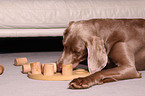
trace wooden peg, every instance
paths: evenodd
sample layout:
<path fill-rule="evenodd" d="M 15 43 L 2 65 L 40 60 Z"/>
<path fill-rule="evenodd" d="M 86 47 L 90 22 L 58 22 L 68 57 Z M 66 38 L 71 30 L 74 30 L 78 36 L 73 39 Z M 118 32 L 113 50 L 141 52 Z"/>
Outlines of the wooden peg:
<path fill-rule="evenodd" d="M 41 74 L 41 67 L 40 62 L 33 62 L 35 63 L 30 63 L 32 74 Z"/>
<path fill-rule="evenodd" d="M 4 72 L 4 68 L 3 65 L 0 64 L 0 75 Z"/>
<path fill-rule="evenodd" d="M 25 63 L 27 64 L 22 65 L 22 73 L 26 74 L 31 71 L 31 68 L 30 63 Z"/>
<path fill-rule="evenodd" d="M 54 72 L 57 72 L 57 68 L 56 63 L 49 63 L 54 65 Z"/>
<path fill-rule="evenodd" d="M 28 63 L 27 58 L 25 57 L 23 58 L 16 58 L 14 61 L 14 65 L 19 66 L 24 65 L 22 64 Z"/>
<path fill-rule="evenodd" d="M 62 75 L 72 75 L 72 70 L 73 72 L 72 68 L 72 64 L 63 64 L 62 67 Z"/>
<path fill-rule="evenodd" d="M 46 76 L 53 76 L 54 74 L 54 64 L 44 64 L 44 69 L 43 74 Z"/>
<path fill-rule="evenodd" d="M 54 66 L 54 72 L 57 72 L 57 68 L 56 63 L 45 63 L 48 64 L 53 64 Z M 44 69 L 44 64 L 42 64 L 42 72 Z"/>

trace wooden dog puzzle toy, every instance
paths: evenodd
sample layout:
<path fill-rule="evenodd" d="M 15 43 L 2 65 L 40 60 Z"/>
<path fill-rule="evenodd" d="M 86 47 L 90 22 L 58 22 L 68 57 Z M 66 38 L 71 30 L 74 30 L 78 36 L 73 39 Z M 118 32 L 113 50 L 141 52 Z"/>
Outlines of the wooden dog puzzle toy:
<path fill-rule="evenodd" d="M 49 63 L 45 64 L 42 64 L 42 71 L 40 68 L 40 63 L 31 63 L 31 72 L 28 73 L 28 77 L 32 79 L 39 80 L 55 81 L 73 80 L 75 78 L 88 76 L 90 73 L 84 69 L 77 69 L 73 71 L 72 64 L 65 64 L 67 65 L 63 64 L 62 67 L 62 73 L 56 73 L 56 71 L 55 71 L 57 67 L 56 68 L 56 64 Z"/>
<path fill-rule="evenodd" d="M 62 67 L 62 73 L 57 73 L 57 68 L 56 63 L 52 63 L 40 64 L 40 62 L 38 62 L 28 63 L 27 58 L 25 57 L 23 58 L 16 58 L 14 61 L 16 66 L 22 66 L 22 73 L 27 74 L 28 74 L 28 77 L 32 79 L 40 80 L 55 81 L 73 80 L 75 78 L 88 76 L 90 73 L 84 69 L 77 69 L 73 71 L 72 64 L 63 64 Z M 4 68 L 2 67 L 0 66 L 0 68 Z"/>
<path fill-rule="evenodd" d="M 14 61 L 14 65 L 16 66 L 20 66 L 25 64 L 28 63 L 27 58 L 25 57 L 23 58 L 16 58 Z"/>

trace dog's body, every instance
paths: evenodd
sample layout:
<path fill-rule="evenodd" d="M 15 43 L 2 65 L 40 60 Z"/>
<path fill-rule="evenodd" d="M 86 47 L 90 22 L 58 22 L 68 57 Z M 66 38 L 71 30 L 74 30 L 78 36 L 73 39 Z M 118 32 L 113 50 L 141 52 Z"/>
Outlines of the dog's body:
<path fill-rule="evenodd" d="M 69 84 L 70 88 L 87 88 L 92 86 L 96 84 L 101 84 L 105 82 L 117 81 L 118 80 L 134 78 L 139 78 L 142 76 L 136 71 L 139 70 L 144 70 L 145 68 L 145 20 L 143 19 L 92 19 L 90 20 L 84 20 L 75 22 L 71 22 L 67 28 L 64 33 L 63 40 L 64 50 L 62 55 L 58 61 L 57 63 L 58 65 L 58 70 L 60 70 L 62 64 L 73 64 L 73 68 L 75 68 L 79 63 L 80 62 L 88 58 L 88 65 L 92 67 L 94 66 L 95 67 L 89 70 L 93 73 L 89 76 L 72 80 Z M 117 66 L 112 68 L 101 70 L 106 66 L 111 66 L 114 64 Z"/>

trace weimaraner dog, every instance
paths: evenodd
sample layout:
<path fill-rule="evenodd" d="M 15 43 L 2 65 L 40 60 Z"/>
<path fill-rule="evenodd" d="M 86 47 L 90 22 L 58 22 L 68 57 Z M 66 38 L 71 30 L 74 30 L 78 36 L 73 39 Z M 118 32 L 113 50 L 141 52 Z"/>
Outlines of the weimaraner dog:
<path fill-rule="evenodd" d="M 78 63 L 87 59 L 88 63 L 89 71 L 92 74 L 88 76 L 87 77 L 79 78 L 72 80 L 69 84 L 69 88 L 77 89 L 84 88 L 88 88 L 94 85 L 97 85 L 102 84 L 108 82 L 116 81 L 126 79 L 137 78 L 141 78 L 141 74 L 136 70 L 144 70 L 145 68 L 145 20 L 143 19 L 93 19 L 89 20 L 83 20 L 75 22 L 74 21 L 70 22 L 63 35 L 63 41 L 64 49 L 62 55 L 57 62 L 58 70 L 59 72 L 61 69 L 62 64 L 73 64 L 73 68 L 77 67 Z"/>

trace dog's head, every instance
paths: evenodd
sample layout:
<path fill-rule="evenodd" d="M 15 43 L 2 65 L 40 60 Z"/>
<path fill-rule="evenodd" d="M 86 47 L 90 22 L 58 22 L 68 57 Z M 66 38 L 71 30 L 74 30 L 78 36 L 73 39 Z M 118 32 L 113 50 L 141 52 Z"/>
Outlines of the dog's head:
<path fill-rule="evenodd" d="M 70 22 L 68 26 L 63 35 L 63 41 L 64 49 L 62 55 L 57 62 L 58 70 L 59 72 L 61 69 L 62 64 L 72 64 L 74 69 L 79 63 L 79 62 L 84 61 L 86 59 L 88 59 L 88 62 L 89 70 L 92 74 L 93 73 L 97 71 L 99 71 L 106 66 L 107 62 L 107 55 L 104 47 L 104 43 L 102 39 L 96 36 L 93 31 L 94 27 L 93 25 L 89 26 L 87 26 L 89 25 L 82 22 L 84 21 L 81 21 L 77 22 Z"/>

